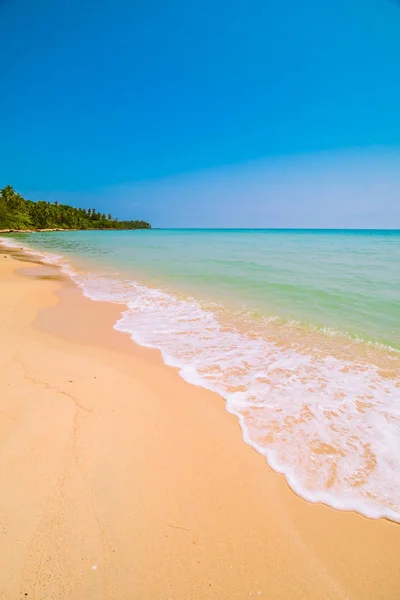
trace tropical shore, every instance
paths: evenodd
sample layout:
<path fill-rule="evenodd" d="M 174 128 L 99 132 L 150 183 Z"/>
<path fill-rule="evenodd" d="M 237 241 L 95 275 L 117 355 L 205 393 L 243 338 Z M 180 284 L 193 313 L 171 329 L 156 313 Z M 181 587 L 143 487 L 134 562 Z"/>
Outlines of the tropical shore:
<path fill-rule="evenodd" d="M 15 229 L 0 229 L 0 234 L 10 234 L 8 233 L 17 234 L 41 233 L 46 232 L 53 232 L 72 231 L 70 230 L 58 228 L 52 228 L 50 229 L 24 229 L 26 230 L 19 229 L 21 230 Z"/>
<path fill-rule="evenodd" d="M 56 267 L 40 264 L 24 254 L 2 247 L 0 257 L 0 488 L 0 598 L 91 600 L 195 599 L 233 600 L 246 598 L 291 599 L 395 600 L 400 589 L 400 526 L 386 520 L 369 520 L 357 514 L 336 511 L 324 505 L 307 503 L 292 492 L 284 478 L 271 470 L 263 458 L 243 442 L 237 419 L 228 413 L 220 396 L 184 382 L 175 370 L 164 365 L 158 351 L 136 346 L 127 335 L 111 328 L 124 307 L 88 300 Z"/>

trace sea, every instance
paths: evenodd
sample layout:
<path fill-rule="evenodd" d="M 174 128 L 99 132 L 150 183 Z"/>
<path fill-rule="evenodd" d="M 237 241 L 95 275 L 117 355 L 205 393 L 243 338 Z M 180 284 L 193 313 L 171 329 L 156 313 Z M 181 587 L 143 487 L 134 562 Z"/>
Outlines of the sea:
<path fill-rule="evenodd" d="M 336 509 L 356 511 L 370 518 L 385 517 L 400 523 L 400 231 L 374 230 L 158 229 L 131 231 L 83 231 L 30 233 L 4 237 L 6 244 L 24 248 L 47 262 L 59 264 L 89 298 L 121 304 L 122 316 L 113 327 L 128 333 L 136 344 L 160 349 L 165 364 L 175 366 L 186 381 L 219 393 L 225 401 L 227 411 L 237 416 L 244 441 L 265 457 L 271 468 L 284 475 L 290 487 L 307 501 L 324 503 Z"/>

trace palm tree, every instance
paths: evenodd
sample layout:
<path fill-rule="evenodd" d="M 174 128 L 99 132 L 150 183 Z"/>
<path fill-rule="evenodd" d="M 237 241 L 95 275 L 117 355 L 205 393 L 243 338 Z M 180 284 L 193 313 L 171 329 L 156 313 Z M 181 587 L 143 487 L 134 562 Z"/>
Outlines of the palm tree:
<path fill-rule="evenodd" d="M 1 191 L 1 195 L 4 200 L 9 207 L 11 208 L 12 203 L 15 195 L 16 194 L 12 186 L 10 185 L 6 185 Z"/>
<path fill-rule="evenodd" d="M 34 221 L 38 228 L 43 229 L 47 228 L 49 225 L 49 219 L 51 212 L 51 206 L 49 202 L 43 201 L 37 201 L 35 205 L 34 214 Z"/>
<path fill-rule="evenodd" d="M 25 201 L 21 194 L 18 193 L 14 193 L 12 200 L 11 206 L 12 210 L 19 211 L 23 211 L 25 207 Z"/>

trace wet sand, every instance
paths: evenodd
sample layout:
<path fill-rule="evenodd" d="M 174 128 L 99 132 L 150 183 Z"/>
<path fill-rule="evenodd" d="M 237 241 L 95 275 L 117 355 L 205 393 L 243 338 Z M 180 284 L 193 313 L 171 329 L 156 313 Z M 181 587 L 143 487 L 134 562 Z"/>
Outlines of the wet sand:
<path fill-rule="evenodd" d="M 400 526 L 386 520 L 373 520 L 303 501 L 290 490 L 283 477 L 270 469 L 263 458 L 243 442 L 236 418 L 226 412 L 223 400 L 217 395 L 184 382 L 175 370 L 163 365 L 159 352 L 134 345 L 128 335 L 111 329 L 123 307 L 89 300 L 55 268 L 37 264 L 23 254 L 2 250 L 0 256 L 0 599 L 136 600 L 153 599 L 185 600 L 266 598 L 275 600 L 308 599 L 395 600 L 400 594 Z"/>

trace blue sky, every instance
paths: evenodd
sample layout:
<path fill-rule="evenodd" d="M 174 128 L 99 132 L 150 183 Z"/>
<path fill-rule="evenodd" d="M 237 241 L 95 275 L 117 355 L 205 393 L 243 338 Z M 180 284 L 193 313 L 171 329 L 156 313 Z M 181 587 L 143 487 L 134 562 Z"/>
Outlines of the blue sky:
<path fill-rule="evenodd" d="M 124 216 L 148 218 L 156 226 L 225 226 L 400 227 L 400 4 L 392 0 L 260 0 L 139 2 L 112 0 L 55 2 L 51 0 L 4 0 L 0 4 L 0 60 L 3 89 L 0 99 L 0 185 L 10 183 L 27 197 L 66 200 L 76 205 L 91 205 Z"/>

